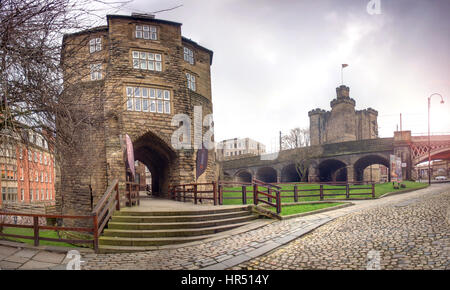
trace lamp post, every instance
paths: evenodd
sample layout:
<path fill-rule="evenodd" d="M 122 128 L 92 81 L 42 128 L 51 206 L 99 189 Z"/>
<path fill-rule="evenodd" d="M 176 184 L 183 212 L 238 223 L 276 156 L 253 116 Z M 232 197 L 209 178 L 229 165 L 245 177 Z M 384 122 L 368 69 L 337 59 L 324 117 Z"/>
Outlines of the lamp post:
<path fill-rule="evenodd" d="M 442 95 L 438 93 L 432 93 L 428 98 L 428 183 L 431 184 L 431 152 L 430 154 L 431 149 L 430 132 L 430 108 L 431 100 L 432 96 L 437 95 L 441 97 L 441 102 L 439 103 L 443 104 L 444 102 Z"/>

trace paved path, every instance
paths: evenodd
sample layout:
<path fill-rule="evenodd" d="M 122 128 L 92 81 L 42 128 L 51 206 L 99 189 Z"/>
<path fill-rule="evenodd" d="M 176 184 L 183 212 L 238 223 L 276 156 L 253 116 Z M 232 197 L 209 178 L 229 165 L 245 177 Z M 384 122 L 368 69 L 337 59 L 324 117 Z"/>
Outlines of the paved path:
<path fill-rule="evenodd" d="M 354 201 L 354 206 L 323 213 L 287 220 L 274 222 L 254 230 L 187 247 L 138 253 L 104 254 L 82 253 L 81 269 L 240 269 L 329 268 L 363 268 L 367 263 L 367 252 L 371 249 L 380 251 L 381 261 L 381 268 L 408 268 L 417 264 L 422 268 L 449 268 L 448 257 L 449 243 L 449 225 L 450 213 L 449 209 L 450 199 L 450 184 L 436 184 L 427 189 L 391 196 L 376 200 Z M 21 250 L 12 247 L 0 246 L 0 268 L 65 268 L 67 261 L 62 253 L 45 267 L 40 264 L 35 267 L 31 263 L 42 262 L 41 256 L 53 252 L 39 249 L 38 253 L 18 254 Z M 26 259 L 13 261 L 17 256 L 27 255 Z"/>
<path fill-rule="evenodd" d="M 35 269 L 66 269 L 65 265 L 67 264 L 69 260 L 66 256 L 69 250 L 73 250 L 75 248 L 54 247 L 42 246 L 38 247 L 34 247 L 30 245 L 5 241 L 1 241 L 0 248 L 0 270 L 22 269 L 26 270 Z M 84 249 L 80 251 L 92 252 L 88 249 Z"/>
<path fill-rule="evenodd" d="M 233 269 L 376 269 L 450 269 L 450 191 L 440 193 L 433 188 L 424 191 L 426 195 L 411 194 L 407 199 L 399 198 L 395 202 L 385 203 L 373 208 L 353 213 L 337 219 L 319 228 L 312 233 L 294 241 L 272 252 L 232 268 Z"/>

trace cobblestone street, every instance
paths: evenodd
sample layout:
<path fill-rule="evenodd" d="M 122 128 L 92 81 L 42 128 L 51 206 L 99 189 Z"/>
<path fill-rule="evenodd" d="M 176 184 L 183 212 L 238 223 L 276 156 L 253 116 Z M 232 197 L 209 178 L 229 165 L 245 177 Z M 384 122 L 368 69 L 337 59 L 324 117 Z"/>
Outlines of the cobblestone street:
<path fill-rule="evenodd" d="M 425 195 L 389 205 L 385 205 L 355 213 L 339 218 L 319 228 L 313 232 L 282 247 L 270 253 L 237 266 L 232 269 L 366 269 L 368 261 L 375 262 L 373 253 L 379 254 L 380 261 L 379 268 L 384 269 L 450 269 L 450 192 Z M 367 255 L 372 250 L 378 251 Z M 378 268 L 372 263 L 372 267 Z"/>
<path fill-rule="evenodd" d="M 86 262 L 82 269 L 227 269 L 366 269 L 368 251 L 373 250 L 380 251 L 381 269 L 449 269 L 450 231 L 449 217 L 450 195 L 450 184 L 442 184 L 414 192 L 391 196 L 377 200 L 357 201 L 355 206 L 319 214 L 283 221 L 275 222 L 258 229 L 219 240 L 190 247 L 139 253 L 91 255 L 85 257 Z M 307 231 L 318 228 L 310 234 L 295 240 L 285 246 L 281 246 L 295 233 L 302 230 Z M 322 227 L 316 228 L 332 219 L 336 219 Z M 274 249 L 273 253 L 265 254 Z"/>
<path fill-rule="evenodd" d="M 98 254 L 83 251 L 81 269 L 182 269 L 186 270 L 201 269 L 366 269 L 369 260 L 372 268 L 389 269 L 450 269 L 450 183 L 433 185 L 425 189 L 390 196 L 379 199 L 354 201 L 355 205 L 348 207 L 297 218 L 267 223 L 263 221 L 260 227 L 243 232 L 230 234 L 216 239 L 195 244 L 137 253 Z M 0 249 L 0 268 L 5 269 L 27 268 L 34 269 L 66 269 L 64 256 L 45 249 L 23 249 L 4 244 Z"/>

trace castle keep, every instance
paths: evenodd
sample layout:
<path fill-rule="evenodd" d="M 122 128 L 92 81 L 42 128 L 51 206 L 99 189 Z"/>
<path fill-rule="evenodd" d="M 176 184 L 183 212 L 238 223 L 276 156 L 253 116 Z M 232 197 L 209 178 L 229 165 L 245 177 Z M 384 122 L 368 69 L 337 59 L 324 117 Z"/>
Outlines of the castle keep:
<path fill-rule="evenodd" d="M 64 69 L 65 87 L 71 92 L 78 90 L 82 91 L 76 100 L 68 93 L 66 103 L 81 103 L 90 108 L 91 123 L 74 131 L 76 136 L 73 141 L 79 145 L 62 155 L 57 196 L 58 204 L 64 214 L 77 213 L 88 213 L 105 191 L 108 185 L 114 178 L 118 178 L 120 186 L 123 190 L 126 179 L 125 161 L 121 139 L 125 134 L 129 135 L 133 143 L 135 159 L 146 165 L 152 174 L 152 189 L 155 194 L 162 196 L 167 194 L 169 184 L 195 182 L 196 157 L 197 149 L 175 150 L 171 144 L 172 135 L 183 123 L 173 121 L 173 117 L 178 114 L 186 114 L 193 124 L 195 106 L 201 106 L 202 117 L 212 113 L 211 79 L 210 71 L 213 55 L 212 51 L 181 35 L 181 24 L 155 18 L 150 15 L 107 15 L 107 25 L 65 36 L 63 40 L 62 60 Z M 209 150 L 207 169 L 197 182 L 211 181 L 215 179 L 213 150 Z M 205 126 L 195 134 L 205 133 L 209 128 Z M 58 123 L 59 128 L 66 126 L 62 118 Z M 194 129 L 192 124 L 190 133 L 194 139 Z M 75 110 L 75 104 L 70 108 Z"/>
<path fill-rule="evenodd" d="M 337 97 L 330 102 L 331 111 L 327 111 L 320 109 L 313 110 L 308 113 L 310 120 L 310 135 L 311 145 L 319 145 L 331 143 L 369 139 L 373 139 L 378 137 L 378 129 L 377 120 L 378 112 L 371 108 L 363 110 L 355 110 L 355 100 L 349 97 L 349 87 L 342 85 L 336 88 Z"/>

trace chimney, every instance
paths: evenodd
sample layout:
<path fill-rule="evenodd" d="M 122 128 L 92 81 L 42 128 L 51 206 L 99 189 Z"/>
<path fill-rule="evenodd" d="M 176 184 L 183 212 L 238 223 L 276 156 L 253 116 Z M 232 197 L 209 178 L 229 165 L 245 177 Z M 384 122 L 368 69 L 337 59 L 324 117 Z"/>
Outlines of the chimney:
<path fill-rule="evenodd" d="M 146 13 L 138 13 L 134 12 L 130 15 L 133 17 L 136 17 L 150 19 L 154 19 L 155 17 L 155 15 L 154 14 Z"/>

